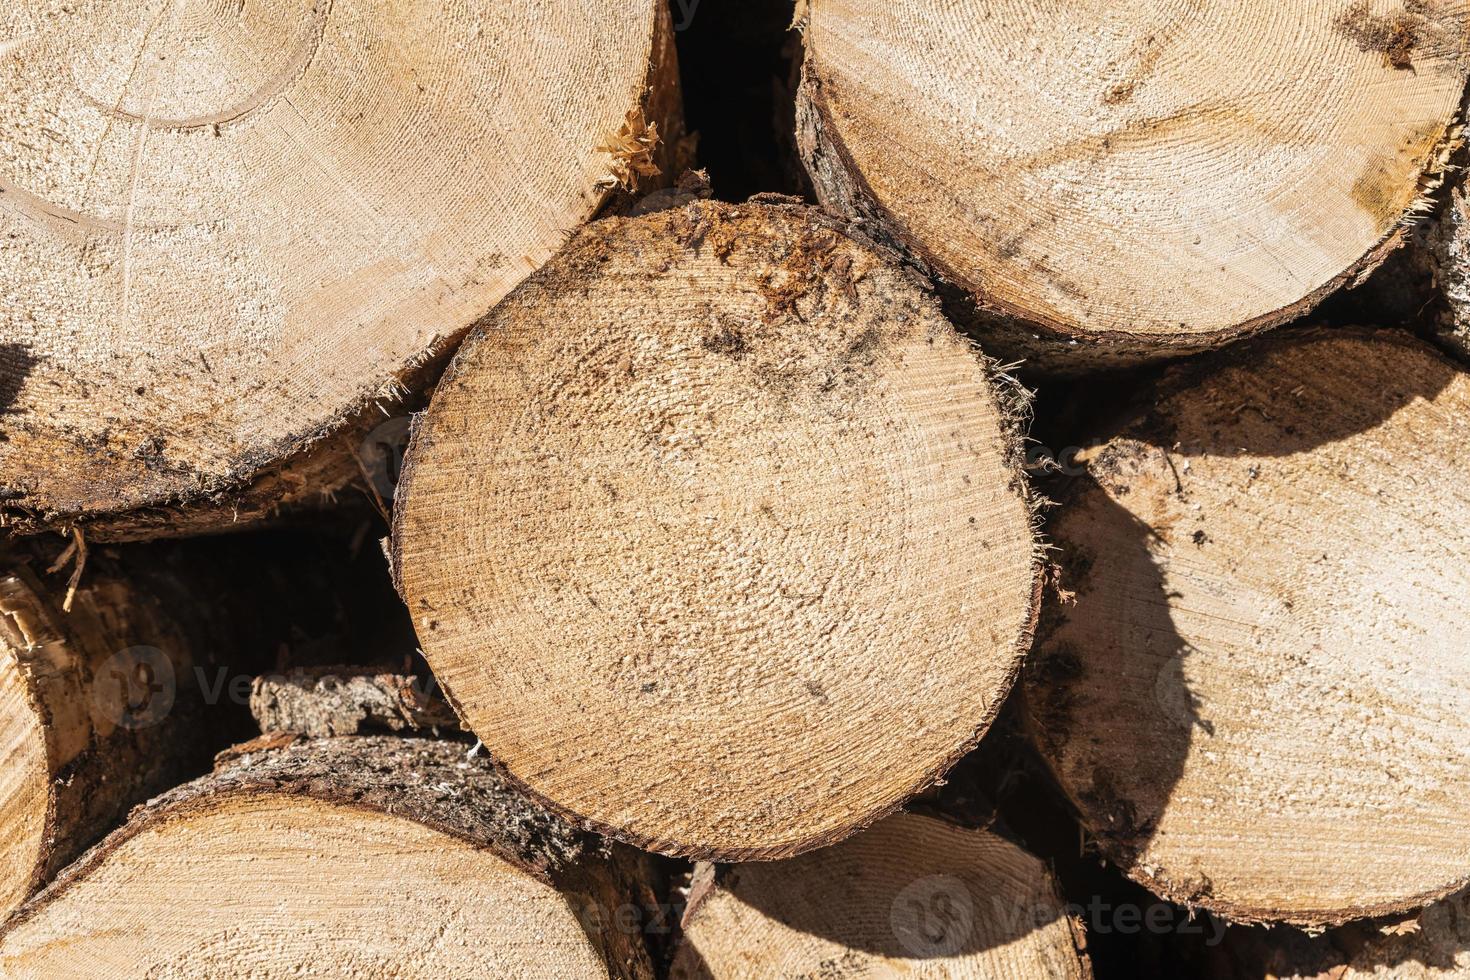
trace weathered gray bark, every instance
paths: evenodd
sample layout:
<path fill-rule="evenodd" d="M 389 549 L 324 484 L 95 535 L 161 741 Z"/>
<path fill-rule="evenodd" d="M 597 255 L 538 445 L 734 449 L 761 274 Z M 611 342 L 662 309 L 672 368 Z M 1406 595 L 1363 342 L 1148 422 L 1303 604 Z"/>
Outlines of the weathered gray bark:
<path fill-rule="evenodd" d="M 458 731 L 460 725 L 448 703 L 426 690 L 424 682 L 410 675 L 385 673 L 361 667 L 333 666 L 295 669 L 284 675 L 265 675 L 254 680 L 249 706 L 263 733 L 282 732 L 321 738 L 379 732 Z"/>

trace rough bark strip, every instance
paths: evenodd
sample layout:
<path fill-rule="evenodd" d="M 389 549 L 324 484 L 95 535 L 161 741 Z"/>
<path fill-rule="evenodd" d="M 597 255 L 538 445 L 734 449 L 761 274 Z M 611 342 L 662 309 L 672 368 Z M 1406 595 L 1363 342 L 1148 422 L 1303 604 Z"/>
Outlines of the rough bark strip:
<path fill-rule="evenodd" d="M 251 711 L 263 733 L 289 733 L 318 738 L 387 732 L 458 732 L 460 723 L 447 703 L 425 690 L 422 680 L 412 676 L 385 673 L 361 667 L 339 666 L 291 670 L 287 675 L 265 675 L 254 680 L 250 700 Z"/>
<path fill-rule="evenodd" d="M 1470 199 L 1463 181 L 1452 188 L 1441 210 L 1425 229 L 1425 249 L 1442 304 L 1435 317 L 1437 340 L 1461 358 L 1470 357 Z"/>

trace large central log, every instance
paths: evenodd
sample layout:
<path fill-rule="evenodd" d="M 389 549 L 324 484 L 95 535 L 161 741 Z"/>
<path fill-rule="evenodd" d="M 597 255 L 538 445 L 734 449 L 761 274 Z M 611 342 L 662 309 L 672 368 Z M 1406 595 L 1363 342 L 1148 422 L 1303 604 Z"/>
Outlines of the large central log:
<path fill-rule="evenodd" d="M 652 850 L 722 859 L 774 858 L 830 843 L 881 816 L 941 776 L 991 723 L 1030 643 L 1038 567 L 1007 382 L 956 333 L 911 274 L 807 208 L 702 204 L 637 219 L 594 224 L 492 314 L 457 357 L 414 436 L 398 495 L 394 540 L 400 584 L 431 666 L 469 725 L 513 776 L 555 805 Z"/>

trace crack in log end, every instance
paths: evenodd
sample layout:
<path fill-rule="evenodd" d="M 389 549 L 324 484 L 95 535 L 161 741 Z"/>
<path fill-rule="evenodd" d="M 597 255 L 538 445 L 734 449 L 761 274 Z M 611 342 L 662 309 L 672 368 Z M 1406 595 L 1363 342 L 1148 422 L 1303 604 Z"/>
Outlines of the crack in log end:
<path fill-rule="evenodd" d="M 1129 101 L 1132 97 L 1138 83 L 1137 79 L 1132 79 L 1126 82 L 1116 84 L 1108 89 L 1103 98 L 1103 102 L 1108 105 L 1117 105 Z"/>
<path fill-rule="evenodd" d="M 1137 54 L 1130 57 L 1131 64 L 1123 78 L 1110 86 L 1105 92 L 1102 100 L 1104 104 L 1112 106 L 1123 104 L 1130 101 L 1138 88 L 1157 68 L 1162 51 L 1162 43 L 1157 35 L 1149 35 L 1137 47 Z"/>

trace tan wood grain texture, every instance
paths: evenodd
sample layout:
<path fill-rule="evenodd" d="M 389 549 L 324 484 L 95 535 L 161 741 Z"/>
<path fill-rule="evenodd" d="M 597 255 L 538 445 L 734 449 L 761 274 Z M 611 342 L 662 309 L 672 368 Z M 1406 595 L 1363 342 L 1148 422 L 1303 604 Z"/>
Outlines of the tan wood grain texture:
<path fill-rule="evenodd" d="M 1455 891 L 1470 879 L 1470 760 L 1463 729 L 1470 714 L 1463 625 L 1470 620 L 1470 548 L 1465 529 L 1470 496 L 1465 447 L 1470 441 L 1470 376 L 1419 340 L 1397 333 L 1323 329 L 1281 335 L 1172 372 L 1146 398 L 1149 405 L 1082 458 L 1087 472 L 1070 487 L 1051 528 L 1063 562 L 1062 587 L 1076 596 L 1048 607 L 1025 689 L 1039 744 L 1106 855 L 1156 893 L 1240 920 L 1281 920 L 1313 926 L 1413 910 Z"/>
<path fill-rule="evenodd" d="M 652 980 L 640 933 L 583 924 L 609 920 L 618 903 L 637 901 L 639 886 L 630 869 L 584 836 L 526 804 L 483 760 L 467 760 L 464 744 L 389 737 L 299 741 L 281 749 L 239 755 L 213 774 L 150 802 L 0 929 L 0 967 L 9 978 L 106 976 L 193 977 L 252 976 L 594 978 Z"/>
<path fill-rule="evenodd" d="M 992 832 L 962 828 L 935 818 L 905 813 L 891 816 L 841 844 L 786 861 L 715 868 L 706 864 L 697 869 L 681 942 L 671 967 L 672 980 L 759 980 L 770 977 L 854 977 L 926 980 L 1085 980 L 1092 975 L 1082 948 L 1081 927 L 1068 916 L 1051 875 L 1041 861 Z"/>
<path fill-rule="evenodd" d="M 11 526 L 89 522 L 134 536 L 234 523 L 282 503 L 319 497 L 358 476 L 350 453 L 384 406 L 422 383 L 471 324 L 551 254 L 624 181 L 653 178 L 683 135 L 668 11 L 656 0 L 524 4 L 490 0 L 253 0 L 249 3 L 167 0 L 126 3 L 87 0 L 65 5 L 5 4 L 0 13 L 0 348 L 0 501 Z"/>
<path fill-rule="evenodd" d="M 190 726 L 199 723 L 198 706 L 175 694 L 174 679 L 186 675 L 198 637 L 183 628 L 168 596 L 150 588 L 126 567 L 96 555 L 68 613 L 63 608 L 65 585 L 24 559 L 36 557 L 7 550 L 0 562 L 0 920 L 150 793 L 172 786 L 208 759 L 199 757 L 204 743 Z"/>
<path fill-rule="evenodd" d="M 593 224 L 490 315 L 457 356 L 413 436 L 397 498 L 394 543 L 397 575 L 429 663 L 464 720 L 511 775 L 552 805 L 652 851 L 724 859 L 775 858 L 832 842 L 883 815 L 942 775 L 991 723 L 1030 643 L 1038 578 L 1027 490 L 1019 472 L 1013 389 L 953 329 L 911 274 L 810 208 L 702 203 L 649 216 Z"/>
<path fill-rule="evenodd" d="M 1209 348 L 1290 319 L 1383 258 L 1442 171 L 1458 137 L 1467 66 L 1466 0 L 1232 0 L 1220 3 L 1095 0 L 1063 4 L 981 0 L 808 0 L 802 22 L 807 56 L 798 107 L 801 148 L 818 195 L 828 207 L 857 214 L 978 301 L 993 349 L 1049 370 L 1070 371 Z"/>

